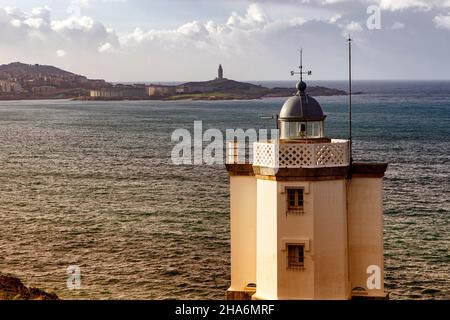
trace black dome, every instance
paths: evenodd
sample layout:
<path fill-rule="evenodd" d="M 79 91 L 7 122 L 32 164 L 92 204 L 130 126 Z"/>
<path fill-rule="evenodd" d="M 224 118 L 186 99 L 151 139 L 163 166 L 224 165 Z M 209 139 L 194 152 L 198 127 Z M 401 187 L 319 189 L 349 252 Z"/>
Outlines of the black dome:
<path fill-rule="evenodd" d="M 299 92 L 305 92 L 305 91 L 307 87 L 306 83 L 302 81 L 301 81 L 297 83 L 296 87 Z"/>
<path fill-rule="evenodd" d="M 323 113 L 322 109 L 320 105 L 316 100 L 305 93 L 306 85 L 303 81 L 297 84 L 297 88 L 299 91 L 296 96 L 290 97 L 284 104 L 280 112 L 279 120 L 292 121 L 323 121 L 326 117 Z"/>

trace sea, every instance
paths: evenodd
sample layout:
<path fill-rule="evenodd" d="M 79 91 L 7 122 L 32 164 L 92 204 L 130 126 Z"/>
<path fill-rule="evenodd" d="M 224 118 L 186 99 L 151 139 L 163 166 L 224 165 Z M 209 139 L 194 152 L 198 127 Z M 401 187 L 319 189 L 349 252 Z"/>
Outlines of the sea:
<path fill-rule="evenodd" d="M 0 273 L 17 276 L 27 285 L 54 292 L 63 299 L 223 299 L 230 280 L 229 182 L 225 165 L 174 165 L 171 160 L 171 152 L 175 144 L 170 138 L 175 129 L 185 129 L 192 133 L 194 121 L 202 121 L 203 129 L 272 129 L 276 123 L 266 117 L 279 112 L 285 97 L 246 101 L 139 101 L 93 102 L 61 100 L 45 101 L 0 101 Z M 354 161 L 389 162 L 384 185 L 385 286 L 392 299 L 450 299 L 450 81 L 355 81 L 353 103 Z M 348 138 L 348 98 L 344 96 L 317 97 L 327 115 L 326 132 L 330 138 Z M 69 266 L 79 266 L 81 286 L 75 289 L 67 284 Z M 346 81 L 322 82 L 309 83 L 346 90 Z M 253 82 L 268 86 L 294 86 L 293 82 Z"/>

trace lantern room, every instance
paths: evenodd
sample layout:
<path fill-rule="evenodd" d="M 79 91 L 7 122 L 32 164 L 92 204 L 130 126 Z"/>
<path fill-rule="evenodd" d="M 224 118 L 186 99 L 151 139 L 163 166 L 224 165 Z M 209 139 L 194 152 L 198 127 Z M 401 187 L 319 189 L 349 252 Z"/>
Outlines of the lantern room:
<path fill-rule="evenodd" d="M 323 113 L 321 106 L 317 101 L 306 93 L 307 84 L 301 80 L 297 85 L 298 91 L 296 95 L 288 99 L 284 104 L 280 112 L 279 120 L 280 130 L 280 140 L 296 140 L 317 139 L 321 139 L 325 137 L 324 128 L 324 121 L 326 117 Z"/>

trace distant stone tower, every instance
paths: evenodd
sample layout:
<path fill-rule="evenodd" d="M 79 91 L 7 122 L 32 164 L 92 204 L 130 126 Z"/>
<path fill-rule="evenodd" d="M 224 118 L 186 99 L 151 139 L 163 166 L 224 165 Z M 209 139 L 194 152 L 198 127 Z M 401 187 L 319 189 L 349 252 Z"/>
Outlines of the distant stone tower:
<path fill-rule="evenodd" d="M 219 65 L 218 74 L 218 79 L 221 79 L 219 80 L 223 79 L 223 69 L 221 64 Z"/>

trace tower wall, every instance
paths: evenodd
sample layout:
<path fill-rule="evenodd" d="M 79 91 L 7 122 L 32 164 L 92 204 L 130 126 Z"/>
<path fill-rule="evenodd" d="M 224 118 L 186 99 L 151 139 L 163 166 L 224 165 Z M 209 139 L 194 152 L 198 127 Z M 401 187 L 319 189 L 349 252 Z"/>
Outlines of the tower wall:
<path fill-rule="evenodd" d="M 346 197 L 346 180 L 342 178 L 337 180 L 317 181 L 278 181 L 267 179 L 257 179 L 257 290 L 255 298 L 260 299 L 346 299 L 350 298 L 348 266 L 347 218 Z M 303 188 L 304 192 L 304 213 L 292 213 L 287 210 L 287 187 Z M 305 249 L 304 267 L 299 269 L 288 269 L 287 244 L 296 245 L 303 245 Z"/>
<path fill-rule="evenodd" d="M 316 181 L 279 182 L 278 229 L 279 248 L 278 255 L 278 299 L 348 299 L 350 295 L 349 290 L 348 271 L 346 191 L 344 178 L 339 180 Z M 303 244 L 305 248 L 305 258 L 303 270 L 289 270 L 287 265 L 286 243 L 295 244 Z M 287 212 L 287 196 L 285 191 L 286 187 L 298 187 L 304 189 L 304 214 L 292 214 Z"/>
<path fill-rule="evenodd" d="M 344 178 L 339 180 L 321 181 L 311 183 L 311 193 L 313 197 L 314 236 L 312 247 L 312 253 L 315 261 L 314 280 L 315 288 L 314 299 L 350 299 L 348 268 L 347 218 L 346 197 L 346 182 Z"/>
<path fill-rule="evenodd" d="M 253 299 L 277 299 L 278 282 L 277 279 L 278 269 L 277 258 L 278 254 L 277 227 L 278 223 L 277 218 L 277 211 L 278 201 L 277 197 L 278 191 L 278 185 L 276 181 L 264 180 L 257 179 L 257 217 L 256 221 L 257 225 L 257 243 L 256 247 L 257 251 L 256 259 L 257 269 L 257 290 Z"/>
<path fill-rule="evenodd" d="M 230 176 L 230 191 L 231 243 L 231 286 L 227 292 L 231 293 L 230 299 L 234 299 L 239 298 L 239 294 L 233 297 L 233 292 L 243 292 L 248 284 L 252 283 L 256 283 L 256 180 L 254 176 L 237 176 Z"/>
<path fill-rule="evenodd" d="M 383 194 L 382 190 L 383 186 L 382 177 L 361 177 L 355 176 L 349 181 L 348 192 L 348 220 L 349 230 L 348 234 L 349 240 L 349 268 L 351 287 L 354 294 L 361 290 L 359 294 L 375 297 L 380 297 L 385 296 L 384 289 L 384 269 L 383 246 L 383 210 L 382 206 Z M 378 266 L 380 269 L 381 285 L 379 289 L 369 289 L 367 283 L 368 278 L 371 276 L 366 269 L 370 266 Z M 362 291 L 361 287 L 367 291 Z"/>
<path fill-rule="evenodd" d="M 315 266 L 312 252 L 312 248 L 314 236 L 313 196 L 311 192 L 311 183 L 306 181 L 297 181 L 295 182 L 278 182 L 278 257 L 278 299 L 312 299 L 314 296 L 314 272 Z M 288 270 L 287 255 L 286 244 L 305 244 L 305 266 L 303 270 Z M 288 208 L 286 187 L 304 188 L 304 213 L 298 214 L 293 214 L 287 213 Z"/>

